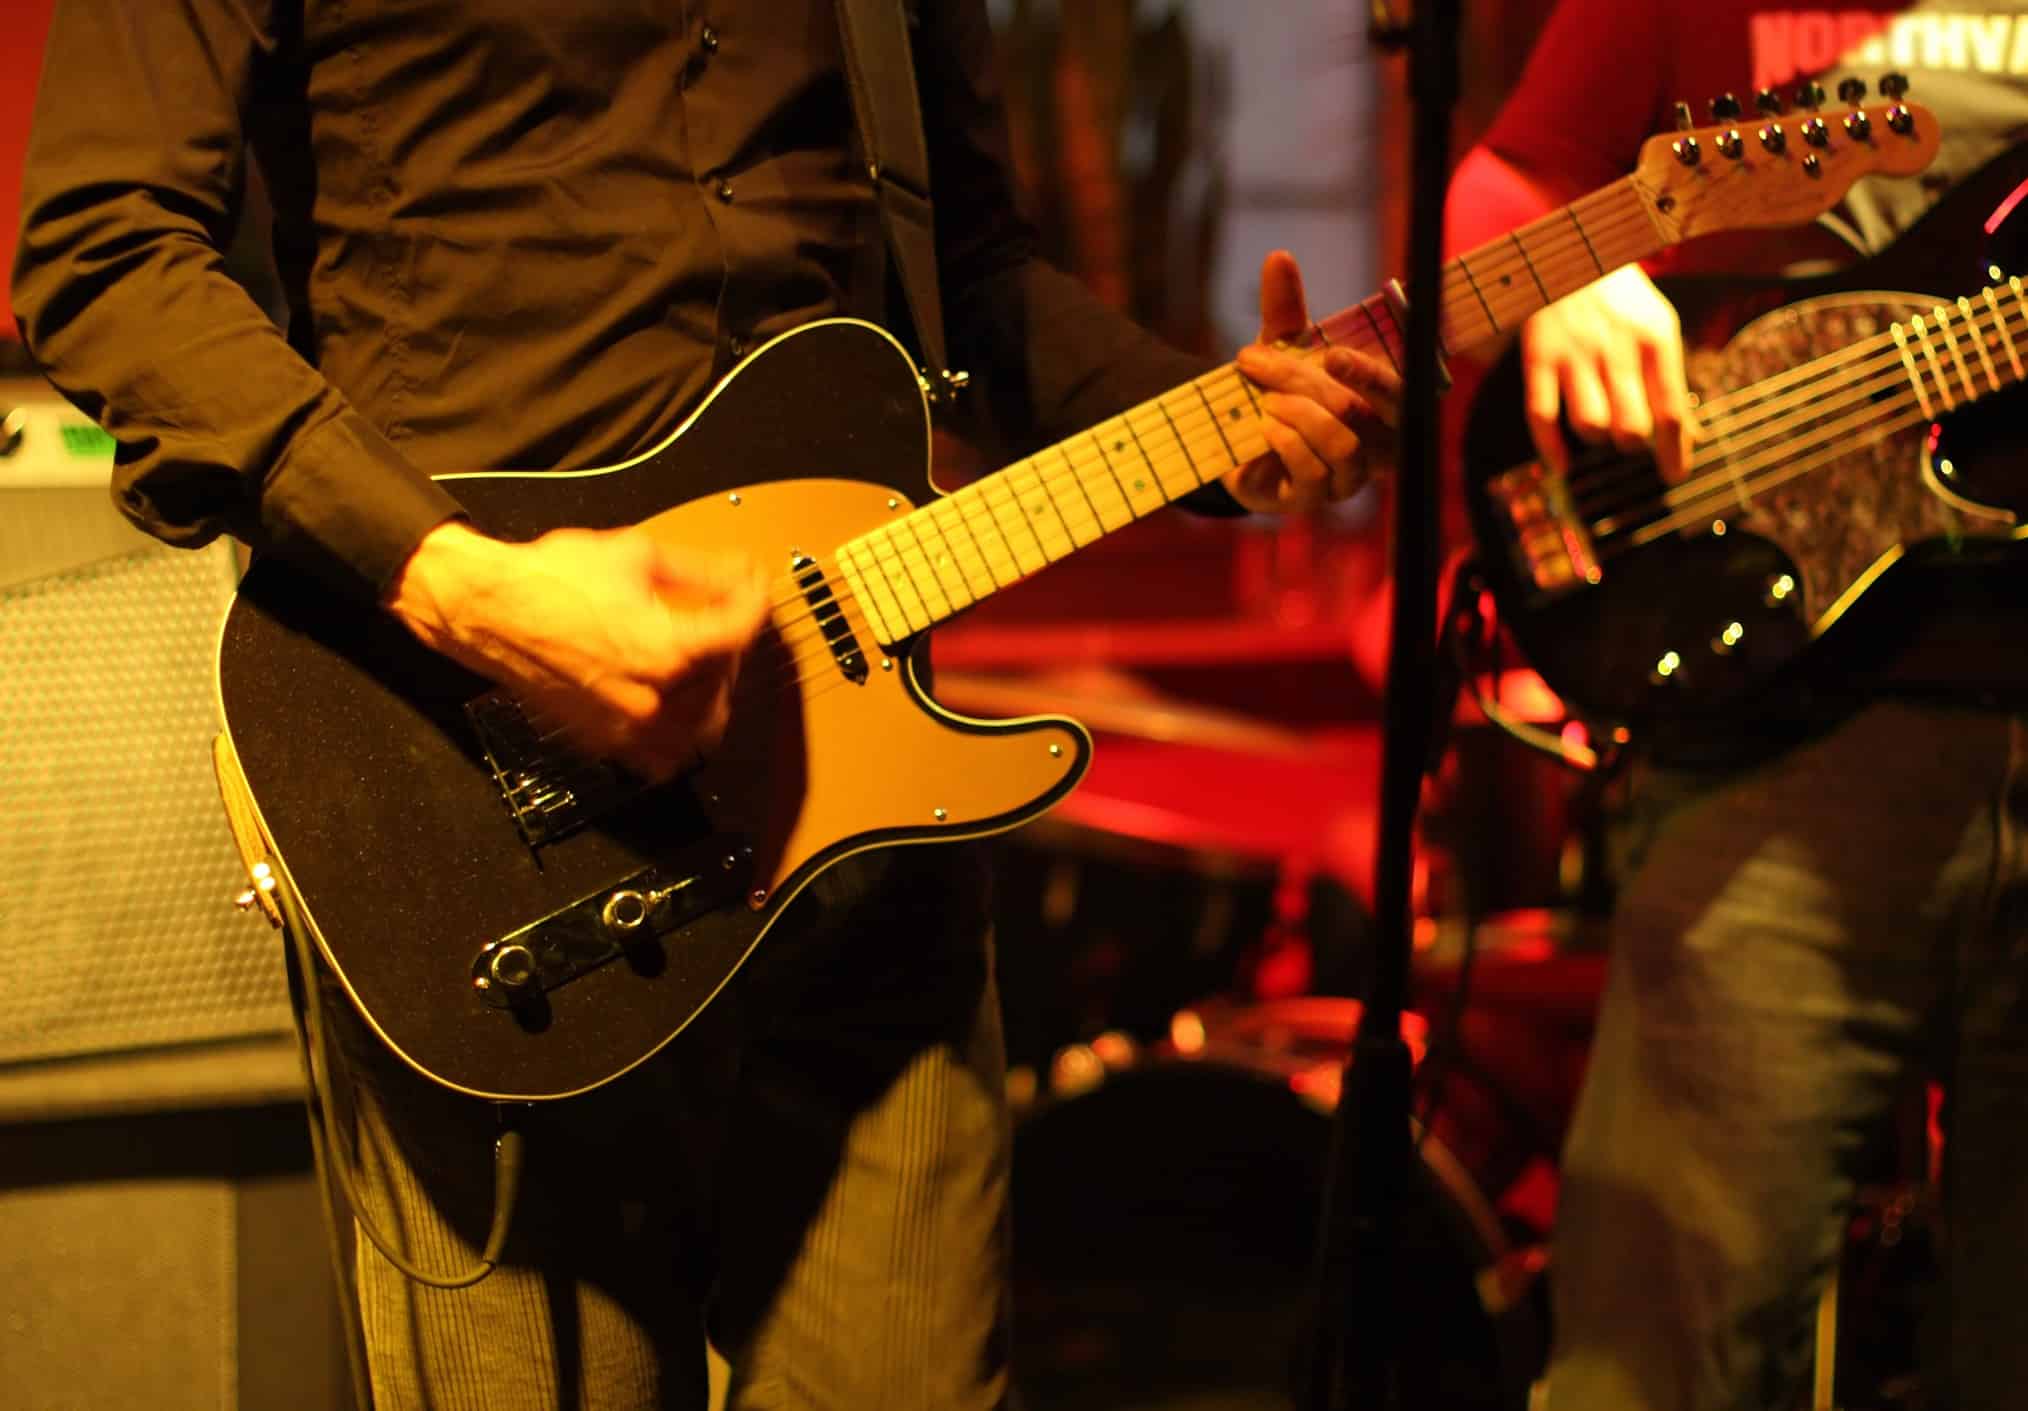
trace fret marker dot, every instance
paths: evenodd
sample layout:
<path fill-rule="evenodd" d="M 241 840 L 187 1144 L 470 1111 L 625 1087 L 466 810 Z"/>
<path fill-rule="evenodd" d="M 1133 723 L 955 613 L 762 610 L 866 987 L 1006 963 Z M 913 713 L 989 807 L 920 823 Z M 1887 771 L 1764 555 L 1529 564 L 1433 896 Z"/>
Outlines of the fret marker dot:
<path fill-rule="evenodd" d="M 1134 488 L 1136 492 L 1142 492 L 1145 488 L 1145 481 L 1137 478 L 1134 483 Z"/>
<path fill-rule="evenodd" d="M 1123 452 L 1124 448 L 1124 442 L 1122 441 L 1116 440 L 1112 448 L 1117 452 Z"/>
<path fill-rule="evenodd" d="M 1235 406 L 1229 410 L 1229 419 L 1236 423 L 1241 419 L 1241 412 L 1239 408 Z"/>

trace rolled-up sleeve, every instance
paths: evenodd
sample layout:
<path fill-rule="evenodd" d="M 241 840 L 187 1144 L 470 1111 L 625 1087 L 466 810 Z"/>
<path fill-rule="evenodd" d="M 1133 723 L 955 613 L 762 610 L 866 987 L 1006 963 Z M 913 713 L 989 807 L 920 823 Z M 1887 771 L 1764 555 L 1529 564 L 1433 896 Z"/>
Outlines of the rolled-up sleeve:
<path fill-rule="evenodd" d="M 122 510 L 145 530 L 175 545 L 197 546 L 225 533 L 300 561 L 366 594 L 382 591 L 426 532 L 458 510 L 449 494 L 413 465 L 292 347 L 261 307 L 227 274 L 223 255 L 239 215 L 247 176 L 243 116 L 278 51 L 274 20 L 264 9 L 225 0 L 57 0 L 22 179 L 22 222 L 12 294 L 23 341 L 53 383 L 117 441 L 114 493 Z"/>

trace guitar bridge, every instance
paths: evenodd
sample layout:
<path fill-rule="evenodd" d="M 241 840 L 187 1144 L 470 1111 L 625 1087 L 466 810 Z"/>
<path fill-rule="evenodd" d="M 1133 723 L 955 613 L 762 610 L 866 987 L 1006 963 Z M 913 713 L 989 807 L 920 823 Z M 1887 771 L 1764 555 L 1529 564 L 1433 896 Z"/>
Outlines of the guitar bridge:
<path fill-rule="evenodd" d="M 1555 595 L 1601 582 L 1602 574 L 1591 537 L 1581 521 L 1564 476 L 1552 472 L 1536 461 L 1492 477 L 1487 483 L 1488 499 L 1504 517 L 1516 569 L 1540 593 Z"/>
<path fill-rule="evenodd" d="M 614 763 L 586 757 L 559 744 L 554 730 L 545 730 L 529 716 L 520 702 L 498 689 L 470 701 L 464 709 L 476 732 L 497 788 L 525 843 L 532 849 L 557 840 L 614 811 L 643 792 L 646 785 Z"/>

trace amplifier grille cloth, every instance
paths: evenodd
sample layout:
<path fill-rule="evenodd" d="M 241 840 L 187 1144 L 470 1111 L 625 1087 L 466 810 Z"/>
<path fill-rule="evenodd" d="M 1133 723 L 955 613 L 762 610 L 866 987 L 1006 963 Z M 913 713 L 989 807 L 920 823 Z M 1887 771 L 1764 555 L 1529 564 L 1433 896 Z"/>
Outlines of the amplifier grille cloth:
<path fill-rule="evenodd" d="M 217 630 L 234 583 L 231 551 L 222 542 L 197 553 L 152 546 L 0 592 L 0 1064 L 286 1031 L 290 1020 L 277 933 L 229 903 L 245 878 L 223 820 L 207 746 L 218 725 L 213 686 Z"/>

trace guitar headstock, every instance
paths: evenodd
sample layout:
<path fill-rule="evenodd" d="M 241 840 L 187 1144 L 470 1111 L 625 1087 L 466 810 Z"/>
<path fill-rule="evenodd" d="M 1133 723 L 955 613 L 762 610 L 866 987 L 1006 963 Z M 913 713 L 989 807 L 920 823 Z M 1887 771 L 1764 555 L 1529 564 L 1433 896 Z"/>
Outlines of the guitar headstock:
<path fill-rule="evenodd" d="M 1787 111 L 1776 94 L 1762 92 L 1754 118 L 1742 118 L 1739 103 L 1729 95 L 1713 101 L 1714 124 L 1691 128 L 1687 106 L 1678 104 L 1680 131 L 1645 142 L 1632 181 L 1671 244 L 1718 231 L 1803 224 L 1835 205 L 1858 178 L 1875 174 L 1906 176 L 1921 171 L 1935 158 L 1940 140 L 1940 123 L 1927 108 L 1901 100 L 1906 81 L 1891 74 L 1881 81 L 1882 101 L 1863 104 L 1863 85 L 1848 79 L 1839 88 L 1840 107 L 1823 112 L 1824 90 L 1812 82 L 1797 90 L 1798 111 Z"/>

